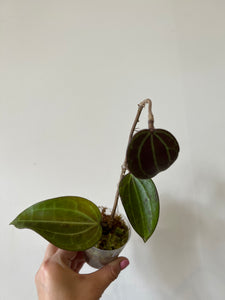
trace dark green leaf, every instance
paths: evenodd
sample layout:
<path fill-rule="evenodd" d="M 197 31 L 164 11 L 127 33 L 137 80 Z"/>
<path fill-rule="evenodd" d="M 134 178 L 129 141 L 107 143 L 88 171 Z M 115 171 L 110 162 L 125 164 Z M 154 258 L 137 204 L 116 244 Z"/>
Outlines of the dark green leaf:
<path fill-rule="evenodd" d="M 178 157 L 179 149 L 179 145 L 175 137 L 169 132 L 163 129 L 156 129 L 152 130 L 146 129 L 138 132 L 133 136 L 131 141 L 128 146 L 127 151 L 127 160 L 128 168 L 131 173 L 138 178 L 146 179 L 153 177 L 160 172 L 165 170 L 171 166 Z"/>
<path fill-rule="evenodd" d="M 130 173 L 125 176 L 121 182 L 119 187 L 120 195 L 126 214 L 132 226 L 137 233 L 143 238 L 145 243 L 155 230 L 158 221 L 159 215 L 159 200 L 158 193 L 156 187 L 154 183 L 151 179 L 139 179 Z"/>
<path fill-rule="evenodd" d="M 32 229 L 54 245 L 65 250 L 80 251 L 90 248 L 97 243 L 101 236 L 102 230 L 100 222 L 101 222 L 101 214 L 97 206 L 89 200 L 80 197 L 70 196 L 65 196 L 46 200 L 35 204 L 25 210 L 20 214 L 10 224 L 14 225 L 18 228 L 27 228 Z"/>

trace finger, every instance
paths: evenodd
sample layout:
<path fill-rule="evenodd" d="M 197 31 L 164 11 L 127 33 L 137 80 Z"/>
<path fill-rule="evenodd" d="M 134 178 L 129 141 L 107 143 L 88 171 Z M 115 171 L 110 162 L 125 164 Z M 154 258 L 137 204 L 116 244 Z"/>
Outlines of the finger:
<path fill-rule="evenodd" d="M 103 294 L 103 291 L 107 288 L 110 283 L 116 279 L 121 271 L 122 270 L 126 268 L 129 264 L 129 260 L 126 258 L 124 257 L 120 257 L 106 265 L 102 268 L 99 270 L 93 273 L 88 275 L 92 281 L 93 284 L 99 287 L 99 289 Z"/>
<path fill-rule="evenodd" d="M 75 257 L 72 261 L 71 259 L 71 266 L 70 266 L 73 271 L 77 273 L 79 273 L 79 272 L 86 260 L 85 259 L 84 253 L 82 252 L 78 252 L 76 258 Z"/>
<path fill-rule="evenodd" d="M 44 260 L 48 260 L 53 255 L 57 252 L 58 248 L 52 244 L 50 242 L 49 245 L 48 245 L 45 253 Z"/>
<path fill-rule="evenodd" d="M 78 252 L 74 251 L 70 251 L 61 249 L 58 249 L 55 255 L 55 259 L 59 262 L 60 262 L 65 265 L 69 267 L 71 267 L 71 262 L 77 258 Z"/>

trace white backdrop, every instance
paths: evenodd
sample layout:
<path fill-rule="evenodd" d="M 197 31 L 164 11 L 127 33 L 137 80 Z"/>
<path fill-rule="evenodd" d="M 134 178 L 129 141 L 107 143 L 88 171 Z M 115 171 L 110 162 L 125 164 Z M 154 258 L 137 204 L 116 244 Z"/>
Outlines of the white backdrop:
<path fill-rule="evenodd" d="M 43 257 L 47 242 L 30 230 L 18 230 L 8 225 L 20 211 L 38 201 L 61 195 L 81 195 L 100 205 L 112 206 L 121 166 L 124 159 L 128 136 L 139 102 L 148 97 L 152 98 L 155 126 L 170 130 L 178 139 L 181 149 L 178 159 L 169 170 L 160 174 L 154 179 L 160 195 L 161 211 L 158 227 L 151 238 L 145 245 L 134 231 L 129 243 L 123 252 L 130 260 L 130 265 L 108 289 L 102 299 L 181 300 L 192 300 L 225 299 L 225 237 L 225 184 L 224 99 L 225 57 L 225 21 L 224 16 L 225 4 L 224 0 L 191 0 L 187 1 L 171 0 L 116 0 L 112 1 L 50 0 L 0 0 L 0 135 L 1 139 L 0 154 L 1 248 L 1 300 L 24 300 L 37 299 L 34 281 L 34 277 Z M 85 267 L 83 272 L 92 272 L 91 268 Z M 145 109 L 142 119 L 146 119 L 148 113 Z"/>

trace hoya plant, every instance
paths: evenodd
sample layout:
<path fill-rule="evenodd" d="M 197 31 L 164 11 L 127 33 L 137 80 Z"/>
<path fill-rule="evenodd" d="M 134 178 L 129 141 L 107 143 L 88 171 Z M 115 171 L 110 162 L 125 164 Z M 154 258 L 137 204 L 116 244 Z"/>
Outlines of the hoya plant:
<path fill-rule="evenodd" d="M 177 140 L 169 131 L 162 129 L 156 129 L 154 126 L 154 120 L 152 112 L 152 103 L 150 99 L 147 99 L 138 104 L 138 110 L 130 132 L 127 149 L 124 162 L 122 166 L 114 202 L 110 214 L 106 214 L 106 208 L 100 208 L 89 200 L 78 196 L 63 196 L 39 202 L 29 207 L 22 212 L 10 223 L 19 229 L 26 228 L 30 229 L 39 234 L 49 242 L 62 249 L 74 251 L 83 251 L 94 246 L 101 249 L 108 250 L 119 248 L 126 243 L 129 235 L 127 226 L 121 216 L 116 214 L 119 198 L 121 199 L 125 212 L 130 224 L 145 243 L 153 233 L 158 223 L 160 206 L 158 193 L 152 178 L 160 172 L 165 170 L 171 166 L 177 158 L 179 151 L 179 146 Z M 148 125 L 146 129 L 143 129 L 135 133 L 136 127 L 143 109 L 148 104 Z"/>

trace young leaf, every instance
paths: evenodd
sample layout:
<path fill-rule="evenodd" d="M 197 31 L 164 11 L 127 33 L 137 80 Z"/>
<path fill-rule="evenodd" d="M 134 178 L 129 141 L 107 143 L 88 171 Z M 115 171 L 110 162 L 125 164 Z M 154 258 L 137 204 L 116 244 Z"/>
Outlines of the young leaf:
<path fill-rule="evenodd" d="M 146 242 L 155 230 L 158 221 L 159 215 L 159 199 L 157 190 L 155 185 L 151 179 L 139 179 L 130 173 L 128 173 L 123 179 L 120 183 L 119 190 L 121 199 L 127 216 L 131 224 L 134 229 L 142 238 Z"/>
<path fill-rule="evenodd" d="M 89 248 L 96 244 L 100 238 L 102 233 L 101 223 L 101 214 L 97 206 L 89 200 L 80 197 L 72 196 L 64 196 L 43 201 L 35 204 L 26 209 L 13 220 L 10 224 L 11 224 L 18 228 L 27 228 L 32 229 L 54 245 L 62 249 L 74 251 L 81 251 Z"/>

